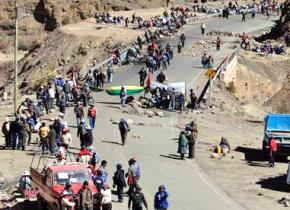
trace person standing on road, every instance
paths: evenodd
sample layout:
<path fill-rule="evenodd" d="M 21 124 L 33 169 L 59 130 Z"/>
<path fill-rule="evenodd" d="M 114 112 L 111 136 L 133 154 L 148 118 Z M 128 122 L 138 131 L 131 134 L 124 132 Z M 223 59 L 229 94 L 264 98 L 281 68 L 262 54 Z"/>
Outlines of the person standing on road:
<path fill-rule="evenodd" d="M 123 195 L 124 187 L 126 187 L 125 174 L 124 169 L 123 171 L 122 166 L 119 162 L 119 165 L 118 163 L 116 167 L 117 169 L 115 173 L 114 172 L 113 181 L 113 185 L 114 189 L 116 185 L 117 189 L 118 202 L 123 202 Z"/>
<path fill-rule="evenodd" d="M 195 145 L 197 137 L 198 132 L 197 127 L 197 125 L 195 121 L 192 121 L 192 122 L 186 125 L 185 130 L 185 131 L 189 132 L 188 139 L 188 148 L 189 152 L 188 157 L 189 158 L 191 159 L 195 157 Z"/>
<path fill-rule="evenodd" d="M 126 119 L 122 117 L 120 120 L 119 125 L 119 129 L 121 137 L 123 147 L 125 145 L 128 132 L 130 131 L 130 127 L 126 120 L 124 120 Z"/>
<path fill-rule="evenodd" d="M 274 167 L 275 163 L 275 158 L 277 150 L 277 143 L 274 137 L 272 136 L 274 135 L 271 135 L 269 141 L 269 165 L 270 167 Z"/>
<path fill-rule="evenodd" d="M 167 210 L 169 205 L 167 199 L 169 195 L 164 185 L 160 185 L 162 186 L 159 186 L 158 191 L 155 195 L 154 200 L 154 206 L 155 210 Z"/>
<path fill-rule="evenodd" d="M 88 181 L 84 181 L 83 184 L 82 188 L 80 189 L 78 193 L 79 199 L 79 204 L 80 210 L 93 210 L 93 194 L 91 190 L 88 186 L 89 185 Z"/>
<path fill-rule="evenodd" d="M 251 16 L 253 20 L 254 19 L 256 15 L 256 9 L 254 7 L 251 12 Z"/>
<path fill-rule="evenodd" d="M 203 22 L 201 25 L 201 29 L 202 35 L 205 35 L 206 24 Z"/>
<path fill-rule="evenodd" d="M 65 95 L 62 95 L 60 99 L 59 105 L 60 111 L 61 113 L 65 114 L 66 110 L 67 103 L 67 99 L 66 99 Z"/>
<path fill-rule="evenodd" d="M 75 204 L 73 196 L 74 196 L 73 190 L 71 188 L 71 183 L 69 182 L 67 182 L 65 186 L 65 187 L 61 193 L 61 204 L 62 210 L 69 210 L 74 208 Z"/>
<path fill-rule="evenodd" d="M 107 68 L 107 75 L 108 83 L 112 83 L 113 81 L 113 76 L 114 72 L 113 67 L 113 63 L 112 62 L 110 63 L 109 64 Z"/>
<path fill-rule="evenodd" d="M 53 126 L 54 125 L 49 125 L 48 139 L 49 149 L 52 155 L 53 154 L 55 153 L 56 141 L 57 135 L 56 131 Z"/>
<path fill-rule="evenodd" d="M 178 52 L 179 53 L 181 53 L 182 47 L 182 43 L 179 41 L 177 46 Z"/>
<path fill-rule="evenodd" d="M 55 95 L 56 95 L 54 88 L 50 85 L 48 91 L 49 96 L 49 100 L 50 104 L 49 103 L 49 108 L 52 109 L 54 108 Z"/>
<path fill-rule="evenodd" d="M 102 160 L 101 163 L 101 165 L 98 169 L 98 170 L 100 173 L 101 179 L 103 184 L 107 184 L 107 179 L 108 173 L 106 168 L 107 166 L 107 162 L 106 160 Z"/>
<path fill-rule="evenodd" d="M 128 28 L 129 19 L 130 18 L 126 17 L 125 22 L 125 28 Z"/>
<path fill-rule="evenodd" d="M 221 46 L 221 41 L 220 37 L 217 37 L 216 44 L 216 50 L 219 51 Z"/>
<path fill-rule="evenodd" d="M 84 117 L 84 111 L 83 106 L 79 103 L 81 102 L 78 102 L 75 107 L 74 110 L 74 112 L 76 116 L 77 125 L 78 127 L 81 121 Z"/>
<path fill-rule="evenodd" d="M 186 136 L 184 131 L 181 131 L 179 137 L 178 147 L 178 151 L 177 151 L 180 155 L 182 160 L 183 160 L 185 155 L 187 152 L 188 140 Z"/>
<path fill-rule="evenodd" d="M 93 104 L 91 104 L 89 110 L 88 109 L 88 114 L 89 122 L 91 129 L 94 129 L 95 125 L 95 120 L 97 115 L 97 111 Z"/>
<path fill-rule="evenodd" d="M 183 33 L 180 37 L 180 40 L 183 48 L 185 46 L 185 42 L 186 38 L 184 34 Z"/>
<path fill-rule="evenodd" d="M 194 92 L 193 93 L 193 89 L 190 89 L 190 100 L 191 104 L 190 105 L 192 113 L 195 108 L 196 108 L 197 98 Z"/>
<path fill-rule="evenodd" d="M 137 186 L 136 189 L 136 191 L 132 193 L 129 197 L 128 208 L 130 210 L 131 208 L 131 204 L 132 206 L 132 210 L 143 210 L 143 204 L 147 210 L 148 210 L 148 205 L 144 195 L 141 191 L 143 189 L 139 186 Z"/>
<path fill-rule="evenodd" d="M 208 59 L 207 60 L 207 55 L 205 52 L 201 59 L 201 63 L 203 66 L 203 68 L 206 68 L 207 67 L 207 63 Z"/>
<path fill-rule="evenodd" d="M 173 87 L 172 91 L 170 91 L 169 97 L 170 95 L 170 100 L 168 108 L 168 110 L 170 110 L 174 111 L 175 109 L 176 95 L 175 89 Z"/>
<path fill-rule="evenodd" d="M 86 143 L 86 132 L 87 132 L 86 128 L 86 124 L 84 119 L 82 119 L 78 127 L 77 132 L 77 137 L 78 137 L 80 141 L 80 145 L 81 147 L 85 147 Z"/>
<path fill-rule="evenodd" d="M 102 202 L 102 210 L 111 210 L 112 208 L 112 197 L 111 199 L 112 195 L 111 190 L 107 184 L 104 184 L 102 188 L 104 188 L 101 191 L 102 199 L 101 204 Z"/>
<path fill-rule="evenodd" d="M 243 10 L 242 15 L 242 21 L 240 22 L 246 22 L 246 14 Z"/>
<path fill-rule="evenodd" d="M 49 129 L 47 128 L 45 123 L 43 122 L 39 130 L 39 134 L 40 140 L 42 147 L 42 154 L 44 154 L 45 150 L 49 149 L 49 147 L 47 137 L 48 137 Z"/>
<path fill-rule="evenodd" d="M 84 147 L 88 148 L 89 147 L 93 144 L 93 133 L 90 125 L 87 124 L 85 127 L 85 133 L 84 137 L 83 142 L 82 141 Z"/>
<path fill-rule="evenodd" d="M 207 59 L 207 68 L 213 68 L 213 65 L 214 61 L 213 56 L 209 55 Z"/>
<path fill-rule="evenodd" d="M 61 144 L 68 152 L 69 146 L 70 146 L 72 142 L 72 138 L 71 134 L 69 130 L 69 128 L 65 127 L 62 131 L 61 140 Z"/>
<path fill-rule="evenodd" d="M 140 86 L 144 86 L 145 80 L 147 76 L 147 72 L 143 66 L 139 72 Z"/>
<path fill-rule="evenodd" d="M 121 108 L 125 108 L 125 105 L 127 97 L 127 92 L 124 86 L 121 86 L 120 94 L 121 104 Z"/>
<path fill-rule="evenodd" d="M 11 141 L 10 124 L 8 116 L 7 118 L 6 116 L 5 121 L 2 126 L 2 132 L 5 138 L 5 147 L 7 148 L 11 146 Z"/>

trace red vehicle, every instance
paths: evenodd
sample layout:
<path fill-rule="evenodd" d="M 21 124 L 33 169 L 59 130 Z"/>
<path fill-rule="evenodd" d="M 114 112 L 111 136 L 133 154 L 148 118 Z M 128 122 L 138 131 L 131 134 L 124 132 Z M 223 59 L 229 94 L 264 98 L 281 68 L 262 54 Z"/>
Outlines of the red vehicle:
<path fill-rule="evenodd" d="M 88 169 L 83 163 L 73 162 L 72 163 L 68 163 L 64 165 L 56 164 L 49 165 L 45 166 L 43 170 L 39 171 L 31 166 L 30 171 L 32 179 L 32 185 L 39 190 L 38 197 L 39 202 L 45 209 L 52 210 L 61 210 L 60 199 L 61 201 L 61 194 L 67 182 L 71 182 L 71 188 L 75 196 L 82 187 L 84 181 L 89 181 L 89 188 L 93 191 L 94 198 L 97 193 L 97 190 L 93 182 Z M 77 207 L 74 209 L 77 210 Z"/>

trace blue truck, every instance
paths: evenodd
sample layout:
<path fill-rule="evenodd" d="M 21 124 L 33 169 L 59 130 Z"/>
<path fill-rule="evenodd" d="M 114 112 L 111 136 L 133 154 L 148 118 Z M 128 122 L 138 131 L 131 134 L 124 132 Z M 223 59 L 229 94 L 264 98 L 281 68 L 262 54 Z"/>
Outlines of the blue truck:
<path fill-rule="evenodd" d="M 264 137 L 263 142 L 263 150 L 267 152 L 267 147 L 269 144 L 269 139 L 272 134 L 273 136 L 277 142 L 278 146 L 278 151 L 276 152 L 282 155 L 289 155 L 290 153 L 290 114 L 270 114 L 265 117 Z"/>

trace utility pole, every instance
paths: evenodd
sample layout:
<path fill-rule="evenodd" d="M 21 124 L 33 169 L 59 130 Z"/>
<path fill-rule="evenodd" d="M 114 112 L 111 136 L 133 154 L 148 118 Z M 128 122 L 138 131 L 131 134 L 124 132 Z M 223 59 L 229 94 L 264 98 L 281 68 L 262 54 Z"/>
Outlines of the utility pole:
<path fill-rule="evenodd" d="M 14 45 L 14 114 L 15 116 L 17 111 L 17 107 L 18 87 L 18 60 L 17 56 L 18 46 L 18 9 L 17 0 L 15 0 L 15 28 Z"/>
<path fill-rule="evenodd" d="M 20 17 L 19 16 L 19 8 L 17 2 L 17 0 L 15 0 L 15 27 L 14 44 L 14 114 L 16 117 L 18 105 L 18 24 L 20 20 L 30 15 L 27 13 Z"/>
<path fill-rule="evenodd" d="M 208 104 L 210 108 L 212 103 L 212 98 L 213 92 L 212 94 L 213 88 L 213 79 L 210 78 L 209 91 L 209 104 Z"/>

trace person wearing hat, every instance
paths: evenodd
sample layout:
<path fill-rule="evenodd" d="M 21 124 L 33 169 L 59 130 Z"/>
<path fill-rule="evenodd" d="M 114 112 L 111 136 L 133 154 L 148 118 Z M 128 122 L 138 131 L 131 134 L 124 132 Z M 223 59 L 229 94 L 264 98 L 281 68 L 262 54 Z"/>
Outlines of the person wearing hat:
<path fill-rule="evenodd" d="M 89 109 L 88 112 L 89 123 L 91 128 L 93 129 L 95 126 L 95 120 L 97 115 L 97 111 L 93 104 L 91 104 Z"/>
<path fill-rule="evenodd" d="M 77 137 L 78 137 L 80 141 L 80 145 L 81 147 L 85 147 L 86 133 L 87 132 L 86 128 L 86 124 L 84 119 L 83 118 L 80 122 L 80 124 L 78 126 L 77 133 Z"/>
<path fill-rule="evenodd" d="M 112 195 L 111 190 L 107 184 L 104 184 L 103 187 L 102 191 L 101 189 L 102 200 L 101 202 L 102 206 L 102 210 L 111 210 L 112 208 L 112 197 L 111 199 Z"/>
<path fill-rule="evenodd" d="M 180 155 L 182 160 L 183 160 L 185 155 L 187 152 L 188 139 L 187 138 L 184 131 L 181 131 L 179 136 L 178 147 L 178 151 L 177 151 Z"/>
<path fill-rule="evenodd" d="M 90 125 L 86 125 L 85 128 L 85 133 L 83 141 L 83 146 L 88 147 L 90 147 L 93 143 L 93 135 L 92 130 Z"/>
<path fill-rule="evenodd" d="M 62 146 L 63 146 L 68 150 L 69 147 L 72 142 L 72 137 L 69 131 L 69 128 L 65 128 L 62 130 L 61 141 Z"/>
<path fill-rule="evenodd" d="M 127 134 L 130 130 L 130 126 L 129 125 L 125 119 L 125 118 L 122 117 L 120 120 L 119 125 L 119 129 L 120 133 L 123 146 L 124 146 L 126 141 L 127 135 Z"/>
<path fill-rule="evenodd" d="M 167 210 L 169 205 L 167 199 L 169 195 L 164 185 L 160 185 L 162 186 L 159 186 L 158 191 L 155 195 L 154 202 L 154 206 L 155 210 Z"/>
<path fill-rule="evenodd" d="M 32 186 L 32 182 L 31 180 L 29 171 L 25 171 L 21 177 L 19 181 L 19 188 L 21 192 L 22 190 L 22 192 L 31 188 Z"/>
<path fill-rule="evenodd" d="M 120 163 L 116 165 L 116 169 L 117 169 L 115 173 L 114 172 L 113 181 L 113 187 L 115 188 L 116 185 L 117 189 L 118 202 L 123 202 L 123 195 L 124 187 L 128 186 L 126 184 L 125 177 L 124 173 L 125 175 L 123 168 L 122 170 L 122 166 Z"/>
<path fill-rule="evenodd" d="M 143 208 L 143 204 L 147 210 L 148 210 L 148 205 L 144 195 L 141 191 L 142 189 L 138 184 L 135 191 L 136 192 L 134 192 L 129 196 L 128 209 L 131 209 L 131 205 L 132 206 L 132 210 L 142 210 Z"/>
<path fill-rule="evenodd" d="M 121 105 L 121 108 L 125 108 L 125 105 L 127 97 L 127 92 L 124 86 L 122 84 L 120 92 Z"/>
<path fill-rule="evenodd" d="M 64 190 L 61 193 L 61 202 L 62 210 L 68 210 L 72 209 L 75 205 L 74 199 L 73 198 L 74 194 L 71 188 L 71 183 L 72 182 L 68 181 L 65 186 Z"/>
<path fill-rule="evenodd" d="M 93 210 L 93 194 L 90 188 L 89 189 L 89 185 L 88 181 L 84 181 L 83 184 L 82 188 L 80 189 L 78 193 L 79 199 L 79 209 L 82 210 Z"/>

